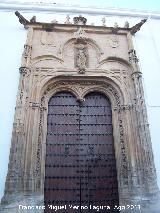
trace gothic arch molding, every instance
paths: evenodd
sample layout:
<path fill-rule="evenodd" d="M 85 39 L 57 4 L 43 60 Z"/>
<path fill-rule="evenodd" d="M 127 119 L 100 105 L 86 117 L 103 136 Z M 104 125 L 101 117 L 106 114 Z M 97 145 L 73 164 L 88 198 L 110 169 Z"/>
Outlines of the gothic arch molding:
<path fill-rule="evenodd" d="M 112 95 L 113 93 L 115 96 L 119 96 L 119 104 L 122 105 L 127 104 L 129 98 L 127 96 L 129 95 L 125 94 L 124 95 L 125 90 L 123 90 L 119 84 L 111 79 L 111 78 L 104 76 L 100 77 L 99 76 L 97 80 L 97 76 L 88 76 L 84 77 L 79 75 L 73 76 L 72 77 L 68 76 L 64 77 L 59 75 L 60 76 L 52 77 L 48 80 L 45 78 L 40 82 L 41 86 L 40 91 L 37 95 L 38 101 L 40 101 L 41 97 L 47 94 L 51 94 L 53 93 L 48 91 L 51 91 L 55 86 L 59 89 L 58 90 L 67 88 L 73 93 L 74 93 L 78 100 L 84 97 L 85 95 L 85 89 L 83 92 L 82 87 L 82 86 L 79 85 L 87 86 L 92 85 L 91 90 L 99 90 L 103 93 L 105 88 L 109 88 Z M 76 88 L 73 87 L 73 86 L 69 88 L 69 87 L 66 86 L 69 85 L 71 86 L 72 81 L 73 82 L 80 86 Z M 117 105 L 116 102 L 113 101 L 114 99 L 112 100 L 112 104 L 116 106 Z M 78 92 L 78 88 L 80 88 L 81 87 L 81 92 L 82 93 Z"/>
<path fill-rule="evenodd" d="M 84 80 L 84 78 L 67 79 L 61 78 L 61 80 L 58 78 L 53 79 L 46 84 L 43 93 L 41 100 L 41 106 L 40 119 L 39 123 L 41 124 L 39 127 L 39 135 L 37 143 L 37 158 L 35 162 L 35 170 L 40 174 L 44 176 L 39 179 L 44 180 L 45 173 L 44 166 L 46 151 L 45 143 L 47 131 L 47 121 L 48 107 L 48 103 L 51 97 L 55 94 L 62 91 L 67 91 L 72 93 L 78 100 L 83 101 L 86 94 L 96 91 L 102 93 L 110 99 L 112 108 L 113 126 L 114 143 L 115 149 L 115 154 L 117 162 L 117 173 L 119 185 L 119 192 L 120 200 L 123 194 L 123 190 L 126 189 L 128 183 L 129 173 L 128 175 L 129 167 L 128 169 L 129 162 L 127 162 L 128 157 L 126 151 L 127 147 L 127 143 L 125 140 L 124 131 L 124 127 L 125 123 L 122 117 L 120 108 L 124 105 L 124 101 L 122 96 L 122 92 L 115 87 L 117 86 L 113 86 L 113 82 L 109 81 L 102 80 L 98 82 L 93 78 Z M 43 194 L 43 187 L 44 181 L 38 184 Z"/>

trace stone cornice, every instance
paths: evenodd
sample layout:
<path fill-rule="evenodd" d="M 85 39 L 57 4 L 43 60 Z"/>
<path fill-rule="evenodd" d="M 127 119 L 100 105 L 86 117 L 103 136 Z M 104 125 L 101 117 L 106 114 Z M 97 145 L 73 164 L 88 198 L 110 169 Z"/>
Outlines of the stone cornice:
<path fill-rule="evenodd" d="M 74 24 L 61 24 L 54 22 L 55 23 L 50 23 L 36 22 L 36 17 L 34 16 L 30 21 L 28 20 L 22 15 L 17 11 L 16 10 L 15 14 L 18 18 L 20 23 L 26 28 L 29 28 L 27 27 L 31 26 L 35 28 L 41 28 L 47 31 L 51 31 L 56 28 L 54 27 L 57 26 L 68 26 L 66 25 L 73 26 L 84 26 L 94 28 L 104 29 L 108 31 L 108 33 L 112 33 L 115 34 L 119 33 L 121 34 L 130 32 L 132 35 L 139 31 L 141 27 L 146 21 L 147 19 L 142 20 L 137 24 L 131 27 L 120 27 L 117 25 L 116 27 L 98 26 L 86 25 L 86 23 L 87 19 L 81 16 L 72 18 L 74 19 Z M 76 18 L 82 19 L 84 21 L 85 19 L 85 23 L 81 23 L 80 24 L 75 21 Z M 34 21 L 31 20 L 35 19 L 34 20 Z"/>

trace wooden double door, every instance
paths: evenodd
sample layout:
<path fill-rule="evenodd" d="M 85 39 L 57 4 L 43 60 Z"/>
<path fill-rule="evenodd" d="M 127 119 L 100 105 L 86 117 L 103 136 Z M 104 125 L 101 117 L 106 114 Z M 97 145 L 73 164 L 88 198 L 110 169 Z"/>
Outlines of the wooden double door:
<path fill-rule="evenodd" d="M 50 99 L 48 107 L 48 114 L 46 150 L 44 198 L 46 207 L 45 213 L 49 213 L 54 211 L 55 205 L 62 209 L 56 212 L 78 212 L 89 213 L 96 212 L 93 206 L 108 206 L 112 209 L 107 210 L 108 207 L 103 207 L 98 212 L 117 212 L 113 209 L 119 202 L 115 155 L 114 148 L 112 124 L 112 120 L 111 105 L 109 100 L 104 94 L 93 92 L 88 94 L 83 102 L 78 102 L 75 96 L 68 92 L 59 92 Z"/>

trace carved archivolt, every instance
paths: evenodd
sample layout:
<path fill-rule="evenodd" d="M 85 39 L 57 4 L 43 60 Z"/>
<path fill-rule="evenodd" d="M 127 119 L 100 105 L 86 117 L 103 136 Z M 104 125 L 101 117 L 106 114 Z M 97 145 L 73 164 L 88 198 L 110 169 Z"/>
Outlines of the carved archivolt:
<path fill-rule="evenodd" d="M 41 100 L 39 106 L 40 111 L 39 128 L 38 132 L 39 132 L 37 147 L 36 162 L 35 172 L 34 172 L 39 179 L 44 179 L 39 176 L 44 173 L 44 168 L 42 168 L 41 163 L 45 161 L 44 156 L 45 158 L 45 144 L 43 145 L 46 138 L 47 128 L 46 123 L 47 125 L 47 119 L 48 103 L 50 98 L 55 94 L 60 91 L 68 91 L 74 94 L 77 98 L 77 100 L 84 101 L 85 99 L 85 95 L 90 92 L 97 91 L 102 93 L 106 95 L 110 99 L 112 106 L 112 111 L 114 119 L 113 121 L 113 125 L 116 126 L 118 127 L 114 129 L 115 146 L 117 162 L 117 168 L 119 176 L 120 185 L 127 186 L 128 182 L 128 173 L 129 169 L 128 165 L 129 165 L 128 159 L 126 151 L 126 143 L 124 135 L 124 128 L 123 126 L 125 121 L 121 114 L 121 112 L 125 110 L 122 106 L 123 106 L 124 100 L 121 92 L 116 85 L 116 88 L 113 83 L 102 80 L 100 81 L 96 81 L 92 79 L 82 79 L 78 78 L 74 79 L 75 78 L 64 79 L 64 78 L 60 80 L 53 77 L 52 81 L 48 82 L 43 91 Z"/>

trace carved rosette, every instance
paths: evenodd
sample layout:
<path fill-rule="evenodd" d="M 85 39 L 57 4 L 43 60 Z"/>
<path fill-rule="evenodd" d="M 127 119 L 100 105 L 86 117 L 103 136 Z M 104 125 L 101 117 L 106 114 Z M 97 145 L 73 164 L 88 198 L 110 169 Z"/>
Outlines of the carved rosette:
<path fill-rule="evenodd" d="M 19 70 L 20 74 L 24 77 L 27 75 L 29 75 L 30 71 L 31 70 L 27 67 L 20 67 Z"/>

